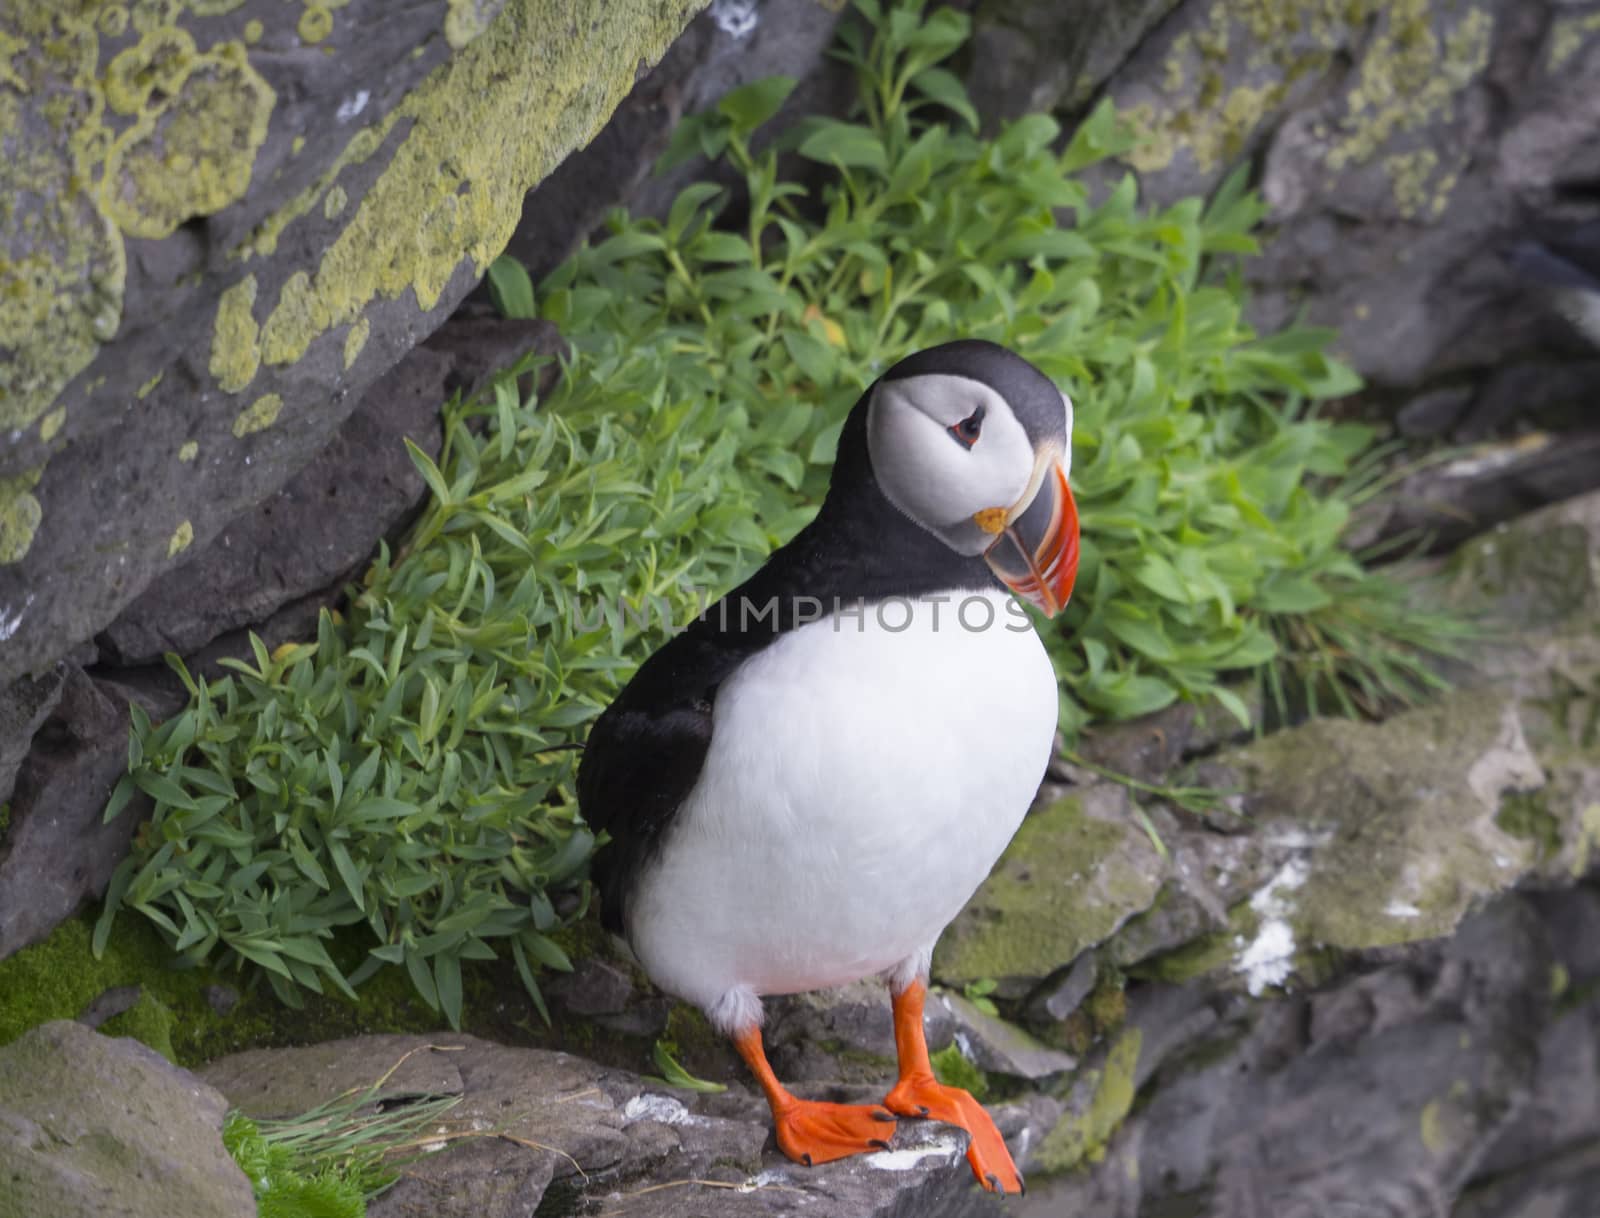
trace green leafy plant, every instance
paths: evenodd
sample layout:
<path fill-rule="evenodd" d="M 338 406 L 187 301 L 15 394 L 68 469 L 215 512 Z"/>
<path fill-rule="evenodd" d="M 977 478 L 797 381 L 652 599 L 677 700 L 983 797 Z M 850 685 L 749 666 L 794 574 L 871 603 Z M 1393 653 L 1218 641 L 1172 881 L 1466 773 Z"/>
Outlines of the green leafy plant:
<path fill-rule="evenodd" d="M 1316 403 L 1355 390 L 1357 377 L 1327 353 L 1328 333 L 1300 328 L 1262 338 L 1248 328 L 1233 260 L 1252 251 L 1261 208 L 1236 175 L 1211 199 L 1142 210 L 1129 176 L 1095 199 L 1077 175 L 1129 145 L 1109 106 L 1096 110 L 1063 146 L 1054 119 L 1029 115 L 985 140 L 958 80 L 940 65 L 967 37 L 964 15 L 861 0 L 839 50 L 858 78 L 860 120 L 809 119 L 758 155 L 750 136 L 783 103 L 792 81 L 756 81 L 681 126 L 670 153 L 724 156 L 744 177 L 740 199 L 705 181 L 686 188 L 662 220 L 610 217 L 609 232 L 538 286 L 501 259 L 490 283 L 504 311 L 555 321 L 575 347 L 571 364 L 544 402 L 523 401 L 508 377 L 486 401 L 449 404 L 438 462 L 412 449 L 431 501 L 402 552 L 380 555 L 340 623 L 324 615 L 314 642 L 265 651 L 208 687 L 188 678 L 189 707 L 157 728 L 136 714 L 129 768 L 107 816 L 142 789 L 156 810 L 110 886 L 99 942 L 122 907 L 150 916 L 186 958 L 256 966 L 289 1003 L 301 987 L 350 990 L 383 965 L 404 966 L 421 996 L 457 1024 L 462 1006 L 461 963 L 509 951 L 541 1011 L 535 968 L 569 966 L 552 933 L 587 906 L 584 863 L 594 843 L 573 807 L 571 744 L 648 650 L 807 523 L 821 498 L 845 413 L 878 374 L 909 351 L 960 336 L 988 338 L 1022 351 L 1076 401 L 1074 484 L 1085 526 L 1077 596 L 1046 637 L 1062 680 L 1065 731 L 1208 695 L 1248 722 L 1236 682 L 1258 678 L 1285 700 L 1306 689 L 1355 710 L 1417 695 L 1431 679 L 1417 652 L 1448 636 L 1340 545 L 1354 497 L 1368 484 L 1369 429 L 1317 418 Z M 784 148 L 814 162 L 826 183 L 813 192 L 779 172 Z"/>
<path fill-rule="evenodd" d="M 999 1015 L 998 1008 L 991 997 L 998 987 L 998 982 L 991 978 L 983 978 L 965 985 L 963 992 L 965 997 L 979 1010 L 991 1016 Z"/>
<path fill-rule="evenodd" d="M 725 1085 L 691 1075 L 677 1059 L 678 1046 L 671 1040 L 658 1039 L 653 1047 L 653 1060 L 661 1073 L 659 1081 L 671 1087 L 706 1093 L 720 1093 L 727 1090 Z"/>

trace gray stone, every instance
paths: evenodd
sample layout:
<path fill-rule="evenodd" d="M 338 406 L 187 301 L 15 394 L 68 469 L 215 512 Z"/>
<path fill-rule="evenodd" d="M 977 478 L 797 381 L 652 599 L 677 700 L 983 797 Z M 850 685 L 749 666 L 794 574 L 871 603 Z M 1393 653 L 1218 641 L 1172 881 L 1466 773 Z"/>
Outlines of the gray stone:
<path fill-rule="evenodd" d="M 1538 919 L 1514 897 L 1468 921 L 1457 938 L 1408 961 L 1347 979 L 1324 994 L 1269 1004 L 1236 1003 L 1198 1037 L 1188 1035 L 1184 1052 L 1150 1071 L 1137 1027 L 1117 1043 L 1132 1048 L 1097 1081 L 1095 1103 L 1073 1108 L 1039 1148 L 1042 1164 L 1063 1167 L 1105 1154 L 1086 1174 L 1061 1179 L 1039 1213 L 1142 1214 L 1181 1203 L 1183 1213 L 1212 1218 L 1306 1218 L 1337 1213 L 1416 1216 L 1443 1213 L 1479 1167 L 1485 1151 L 1524 1110 L 1549 1006 L 1544 974 L 1548 960 Z M 1109 1146 L 1100 1116 L 1112 1100 L 1126 1113 L 1139 1093 L 1139 1108 Z"/>
<path fill-rule="evenodd" d="M 113 987 L 101 993 L 79 1014 L 76 1021 L 87 1027 L 98 1030 L 111 1019 L 132 1009 L 138 1004 L 142 993 L 142 987 L 138 985 L 126 985 Z"/>
<path fill-rule="evenodd" d="M 957 1218 L 997 1212 L 972 1181 L 960 1132 L 928 1122 L 901 1121 L 892 1150 L 813 1168 L 796 1167 L 772 1146 L 766 1102 L 739 1086 L 717 1096 L 669 1091 L 640 1078 L 560 1053 L 502 1047 L 467 1035 L 365 1037 L 302 1049 L 262 1050 L 220 1059 L 201 1073 L 249 1115 L 280 1115 L 303 1110 L 351 1088 L 382 1082 L 372 1097 L 391 1107 L 417 1095 L 460 1096 L 460 1102 L 442 1117 L 433 1151 L 407 1167 L 401 1181 L 369 1207 L 373 1218 L 520 1218 L 541 1208 L 571 1212 L 619 1212 L 651 1218 L 802 1212 L 825 1218 Z M 1055 1112 L 1047 1103 L 1038 1109 L 1007 1108 L 996 1113 L 1003 1130 L 1014 1135 Z M 799 1087 L 800 1093 L 853 1102 L 875 1101 L 883 1090 Z"/>
<path fill-rule="evenodd" d="M 55 925 L 73 913 L 87 897 L 101 893 L 149 805 L 141 794 L 109 825 L 102 816 L 110 791 L 126 769 L 129 723 L 126 701 L 112 686 L 94 681 L 74 666 L 65 674 L 59 703 L 34 739 L 33 746 L 19 773 L 11 804 L 10 828 L 0 846 L 0 959 L 46 936 Z"/>
<path fill-rule="evenodd" d="M 0 807 L 7 802 L 13 789 L 17 773 L 30 748 L 34 736 L 59 701 L 68 665 L 61 662 L 36 678 L 21 677 L 0 693 Z M 0 845 L 4 842 L 5 832 L 0 829 Z"/>
<path fill-rule="evenodd" d="M 634 82 L 700 7 L 700 0 L 625 0 L 600 6 L 527 0 L 399 6 L 368 0 L 305 11 L 269 0 L 244 0 L 216 14 L 183 8 L 98 23 L 61 6 L 43 6 L 39 23 L 8 7 L 0 28 L 21 41 L 3 92 L 19 118 L 15 145 L 0 170 L 0 194 L 18 202 L 0 239 L 0 263 L 15 268 L 0 297 L 0 617 L 10 637 L 0 653 L 0 682 L 45 669 L 75 644 L 100 632 L 156 578 L 274 492 L 324 447 L 370 384 L 448 316 L 511 235 L 525 192 L 596 131 Z M 167 46 L 159 90 L 139 60 Z"/>
<path fill-rule="evenodd" d="M 1175 8 L 1180 0 L 987 0 L 976 12 L 967 84 L 975 105 L 990 123 L 1037 112 L 1076 111 L 1092 98 L 1155 26 Z"/>
<path fill-rule="evenodd" d="M 1600 1193 L 1600 1145 L 1590 1142 L 1526 1165 L 1515 1172 L 1499 1178 L 1486 1180 L 1467 1190 L 1452 1213 L 1452 1218 L 1589 1218 L 1594 1213 L 1595 1199 Z"/>
<path fill-rule="evenodd" d="M 1037 1022 L 1059 1022 L 1069 1017 L 1091 993 L 1097 981 L 1099 971 L 1096 957 L 1093 952 L 1084 952 L 1059 979 L 1050 978 L 1030 1000 L 1031 1017 Z"/>
<path fill-rule="evenodd" d="M 983 1071 L 1036 1082 L 1071 1070 L 1077 1065 L 1074 1058 L 1045 1044 L 1021 1028 L 978 1008 L 961 994 L 938 990 L 929 998 L 929 1004 L 947 1014 L 951 1026 L 950 1035 L 965 1057 Z"/>
<path fill-rule="evenodd" d="M 220 1131 L 227 1106 L 221 1094 L 134 1040 L 105 1038 L 78 1023 L 54 1022 L 36 1027 L 0 1052 L 0 1218 L 75 1218 L 81 1214 L 122 1218 L 171 1218 L 175 1215 L 204 1215 L 208 1218 L 254 1218 L 256 1207 L 248 1179 L 224 1150 Z"/>
<path fill-rule="evenodd" d="M 1445 550 L 1491 528 L 1555 502 L 1582 495 L 1600 486 L 1600 428 L 1580 426 L 1564 432 L 1530 431 L 1510 439 L 1489 441 L 1472 447 L 1451 460 L 1426 466 L 1404 478 L 1392 493 L 1373 502 L 1368 518 L 1352 541 L 1359 545 L 1425 536 L 1434 552 Z M 1551 379 L 1546 369 L 1532 374 L 1541 382 Z"/>
<path fill-rule="evenodd" d="M 438 410 L 444 399 L 450 359 L 421 345 L 377 381 L 326 447 L 276 492 L 228 523 L 210 543 L 157 577 L 97 639 L 104 657 L 119 666 L 146 663 L 168 651 L 188 656 L 229 631 L 264 621 L 287 604 L 325 590 L 327 599 L 337 598 L 341 584 L 370 559 L 377 541 L 401 529 L 427 490 L 403 442 L 409 437 L 436 459 L 442 442 Z"/>

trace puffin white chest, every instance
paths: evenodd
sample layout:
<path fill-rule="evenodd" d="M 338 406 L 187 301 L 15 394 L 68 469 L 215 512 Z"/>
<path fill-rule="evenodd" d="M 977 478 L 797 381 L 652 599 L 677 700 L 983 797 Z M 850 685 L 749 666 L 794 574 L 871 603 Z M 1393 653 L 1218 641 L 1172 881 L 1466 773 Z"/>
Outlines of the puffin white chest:
<path fill-rule="evenodd" d="M 998 592 L 955 593 L 947 604 L 890 602 L 857 616 L 830 617 L 786 634 L 741 667 L 717 693 L 712 744 L 699 780 L 673 821 L 659 856 L 643 873 L 631 907 L 630 938 L 643 966 L 661 987 L 708 1008 L 731 991 L 782 993 L 836 985 L 891 968 L 928 949 L 981 882 L 1023 818 L 1049 760 L 1057 718 L 1056 679 L 1043 647 L 1027 619 Z"/>

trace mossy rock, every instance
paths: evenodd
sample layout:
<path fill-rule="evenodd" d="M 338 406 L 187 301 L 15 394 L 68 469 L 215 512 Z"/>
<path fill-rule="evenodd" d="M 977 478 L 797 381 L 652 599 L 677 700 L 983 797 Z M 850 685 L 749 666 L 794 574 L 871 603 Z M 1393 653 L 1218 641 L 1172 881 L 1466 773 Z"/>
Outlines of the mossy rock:
<path fill-rule="evenodd" d="M 132 1040 L 109 1038 L 73 1022 L 51 1022 L 0 1050 L 0 1142 L 0 1218 L 32 1218 L 114 1212 L 127 1218 L 163 1218 L 177 1214 L 245 1218 L 256 1212 L 250 1182 L 225 1151 L 220 1132 L 227 1104 L 219 1092 Z"/>
<path fill-rule="evenodd" d="M 1149 907 L 1161 888 L 1166 865 L 1132 817 L 1125 790 L 1106 784 L 1061 799 L 1029 815 L 988 879 L 944 935 L 934 953 L 934 977 L 954 988 L 992 977 L 1002 997 L 1020 997 L 1039 981 L 1072 962 L 1083 951 L 1109 938 L 1125 921 Z"/>

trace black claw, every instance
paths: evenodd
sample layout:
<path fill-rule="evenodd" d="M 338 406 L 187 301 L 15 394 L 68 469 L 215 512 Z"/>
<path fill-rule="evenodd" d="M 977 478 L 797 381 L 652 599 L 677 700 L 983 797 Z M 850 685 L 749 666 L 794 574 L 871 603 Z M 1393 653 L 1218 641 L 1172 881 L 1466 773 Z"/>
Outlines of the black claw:
<path fill-rule="evenodd" d="M 890 1147 L 888 1142 L 882 1139 L 875 1139 L 870 1139 L 868 1144 L 887 1151 Z"/>
<path fill-rule="evenodd" d="M 1020 1175 L 1018 1177 L 1018 1193 L 1019 1197 L 1025 1197 L 1027 1192 L 1025 1180 L 1024 1181 Z"/>
<path fill-rule="evenodd" d="M 812 1158 L 809 1153 L 802 1153 L 801 1160 L 802 1164 L 808 1167 L 813 1166 Z"/>
<path fill-rule="evenodd" d="M 879 1109 L 872 1112 L 872 1119 L 882 1122 L 892 1122 L 896 1120 L 894 1114 L 886 1110 Z"/>
<path fill-rule="evenodd" d="M 922 1117 L 926 1118 L 929 1114 L 930 1110 L 927 1106 L 919 1105 L 918 1108 Z"/>
<path fill-rule="evenodd" d="M 1000 1181 L 997 1175 L 993 1173 L 989 1173 L 986 1177 L 987 1183 L 990 1191 L 998 1192 L 1002 1191 Z"/>

